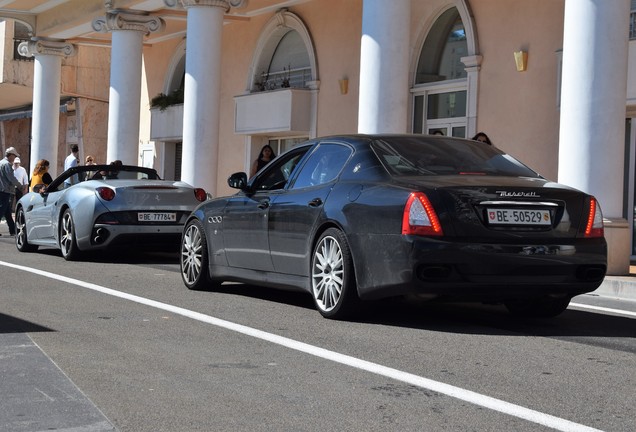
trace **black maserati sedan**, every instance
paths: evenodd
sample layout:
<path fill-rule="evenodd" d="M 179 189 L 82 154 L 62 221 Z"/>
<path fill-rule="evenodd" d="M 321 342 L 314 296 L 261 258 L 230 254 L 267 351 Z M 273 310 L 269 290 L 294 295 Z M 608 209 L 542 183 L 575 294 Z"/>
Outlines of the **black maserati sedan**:
<path fill-rule="evenodd" d="M 180 269 L 185 286 L 194 290 L 213 289 L 225 281 L 233 281 L 310 293 L 317 309 L 324 317 L 338 319 L 350 317 L 367 304 L 399 295 L 504 304 L 512 314 L 548 318 L 564 312 L 573 296 L 595 290 L 602 282 L 607 268 L 607 247 L 600 204 L 593 196 L 546 179 L 497 147 L 476 141 L 439 136 L 417 135 L 346 135 L 317 138 L 298 145 L 270 162 L 250 180 L 244 172 L 231 175 L 227 184 L 239 191 L 231 196 L 212 199 L 200 204 L 192 213 L 184 227 L 180 249 Z"/>

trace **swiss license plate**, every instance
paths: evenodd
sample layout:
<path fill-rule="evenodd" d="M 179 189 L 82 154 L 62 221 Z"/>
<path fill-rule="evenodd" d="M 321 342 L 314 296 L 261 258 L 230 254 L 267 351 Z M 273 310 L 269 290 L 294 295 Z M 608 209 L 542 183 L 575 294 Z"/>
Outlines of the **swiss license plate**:
<path fill-rule="evenodd" d="M 537 225 L 544 226 L 551 225 L 551 216 L 549 210 L 539 209 L 515 209 L 493 208 L 488 208 L 487 213 L 488 223 L 491 224 L 518 225 Z"/>
<path fill-rule="evenodd" d="M 172 212 L 138 212 L 138 222 L 176 222 L 176 213 Z"/>

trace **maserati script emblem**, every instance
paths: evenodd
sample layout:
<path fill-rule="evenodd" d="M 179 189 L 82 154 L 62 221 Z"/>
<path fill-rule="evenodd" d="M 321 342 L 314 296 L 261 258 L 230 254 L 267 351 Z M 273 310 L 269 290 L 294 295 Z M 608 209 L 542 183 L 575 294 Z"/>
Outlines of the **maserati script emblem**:
<path fill-rule="evenodd" d="M 500 191 L 496 191 L 497 194 L 501 197 L 541 197 L 535 192 L 520 192 Z"/>

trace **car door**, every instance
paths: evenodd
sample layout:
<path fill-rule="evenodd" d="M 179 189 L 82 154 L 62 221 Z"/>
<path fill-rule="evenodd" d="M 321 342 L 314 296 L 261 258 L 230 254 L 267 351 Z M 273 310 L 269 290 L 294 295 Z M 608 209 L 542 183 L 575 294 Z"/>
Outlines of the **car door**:
<path fill-rule="evenodd" d="M 271 203 L 283 192 L 294 168 L 309 147 L 303 147 L 286 153 L 273 161 L 254 179 L 250 183 L 250 193 L 241 193 L 229 199 L 223 213 L 223 236 L 227 260 L 229 266 L 265 271 L 273 271 L 273 265 L 270 257 L 268 233 L 268 222 Z"/>
<path fill-rule="evenodd" d="M 318 145 L 302 165 L 286 190 L 272 199 L 269 212 L 269 245 L 274 271 L 282 273 L 300 275 L 308 275 L 309 269 L 309 257 L 311 246 L 311 239 L 317 222 L 323 212 L 323 206 L 339 175 L 352 153 L 352 149 L 347 145 L 329 142 L 325 142 Z"/>
<path fill-rule="evenodd" d="M 27 206 L 26 211 L 28 218 L 27 226 L 31 226 L 28 235 L 33 239 L 55 243 L 56 239 L 57 220 L 59 217 L 57 204 L 60 197 L 64 192 L 64 188 L 58 190 L 58 186 L 63 182 L 63 178 L 57 177 L 49 186 L 46 192 L 42 193 Z"/>

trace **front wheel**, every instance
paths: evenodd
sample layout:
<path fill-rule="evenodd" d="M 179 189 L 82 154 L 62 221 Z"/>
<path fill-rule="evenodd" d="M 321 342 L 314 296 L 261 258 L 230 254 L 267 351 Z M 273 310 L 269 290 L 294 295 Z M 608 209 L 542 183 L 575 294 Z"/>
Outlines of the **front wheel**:
<path fill-rule="evenodd" d="M 311 264 L 311 290 L 315 305 L 323 317 L 337 319 L 341 319 L 349 317 L 353 314 L 356 308 L 360 306 L 360 302 L 357 292 L 352 259 L 348 244 L 344 235 L 340 230 L 333 228 L 328 228 L 320 237 L 314 249 Z"/>
<path fill-rule="evenodd" d="M 203 225 L 199 220 L 194 219 L 187 223 L 183 233 L 180 249 L 180 268 L 183 281 L 187 288 L 193 290 L 209 290 L 221 284 L 212 280 L 209 276 L 209 256 L 207 244 L 207 240 Z"/>
<path fill-rule="evenodd" d="M 64 259 L 68 261 L 76 260 L 78 258 L 79 254 L 76 238 L 75 228 L 73 218 L 70 209 L 66 209 L 62 217 L 59 240 L 60 248 Z"/>
<path fill-rule="evenodd" d="M 33 245 L 28 242 L 26 220 L 24 210 L 21 206 L 17 208 L 16 213 L 15 221 L 16 233 L 15 240 L 16 244 L 16 248 L 21 252 L 32 252 L 37 251 L 38 247 L 37 245 Z"/>
<path fill-rule="evenodd" d="M 557 316 L 567 309 L 571 299 L 571 296 L 559 297 L 554 297 L 547 296 L 543 297 L 520 300 L 517 300 L 505 302 L 505 305 L 509 312 L 516 316 L 536 318 L 548 318 Z"/>

